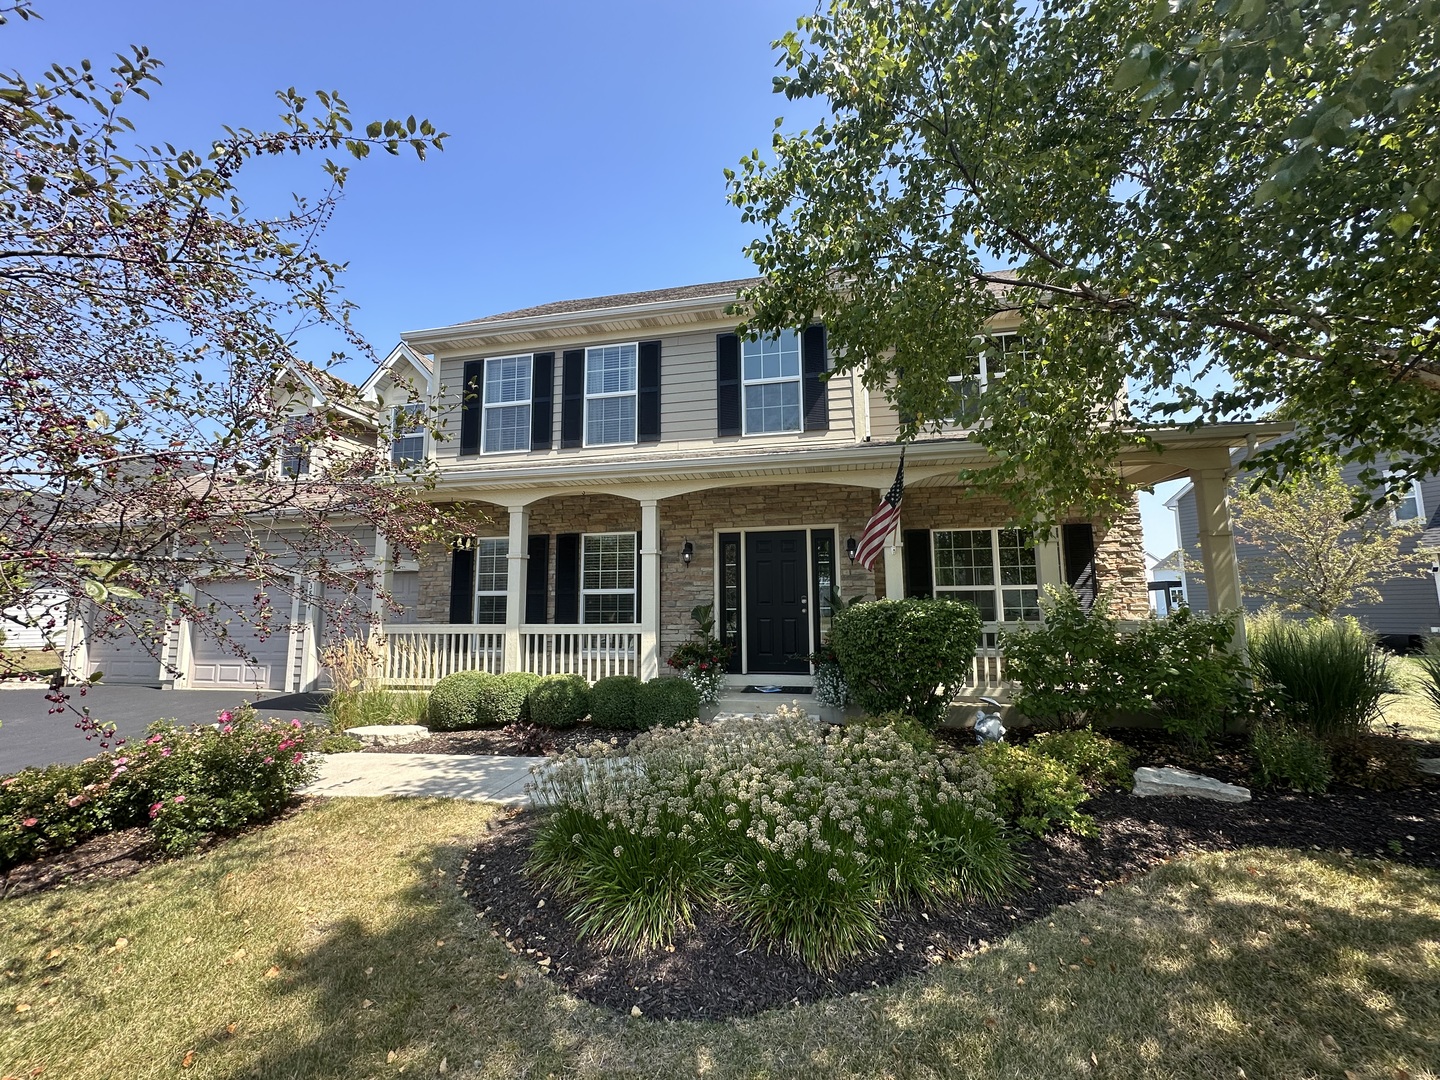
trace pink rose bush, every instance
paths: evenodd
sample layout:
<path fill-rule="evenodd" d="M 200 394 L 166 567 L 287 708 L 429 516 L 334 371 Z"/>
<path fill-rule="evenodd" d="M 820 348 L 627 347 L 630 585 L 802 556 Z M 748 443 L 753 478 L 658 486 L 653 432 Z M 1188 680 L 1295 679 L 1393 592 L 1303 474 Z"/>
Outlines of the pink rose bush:
<path fill-rule="evenodd" d="M 93 836 L 133 826 L 148 826 L 160 848 L 173 853 L 191 850 L 209 835 L 228 833 L 275 814 L 292 800 L 296 791 L 314 777 L 314 767 L 308 756 L 323 735 L 295 720 L 259 720 L 249 706 L 220 714 L 217 725 L 186 727 L 163 721 L 152 725 L 143 741 L 126 746 L 125 753 L 106 752 L 79 764 L 27 769 L 0 780 L 0 869 L 75 845 Z"/>

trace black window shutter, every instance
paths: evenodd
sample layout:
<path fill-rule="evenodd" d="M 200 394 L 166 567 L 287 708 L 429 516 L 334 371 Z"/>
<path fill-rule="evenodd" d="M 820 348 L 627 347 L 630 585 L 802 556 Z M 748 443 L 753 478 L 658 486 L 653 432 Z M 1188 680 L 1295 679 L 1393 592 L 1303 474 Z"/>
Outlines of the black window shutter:
<path fill-rule="evenodd" d="M 529 535 L 525 598 L 525 622 L 531 624 L 542 624 L 547 622 L 549 538 L 546 534 Z"/>
<path fill-rule="evenodd" d="M 905 529 L 902 534 L 903 546 L 904 594 L 912 598 L 929 598 L 933 596 L 933 580 L 931 554 L 931 535 L 928 529 Z"/>
<path fill-rule="evenodd" d="M 1062 524 L 1061 535 L 1064 558 L 1064 573 L 1066 584 L 1077 592 L 1085 609 L 1089 609 L 1096 599 L 1098 583 L 1095 565 L 1095 546 L 1093 525 L 1086 523 Z"/>
<path fill-rule="evenodd" d="M 583 442 L 585 354 L 584 349 L 566 350 L 563 354 L 561 420 L 561 448 L 582 447 Z"/>
<path fill-rule="evenodd" d="M 827 381 L 824 376 L 828 369 L 826 337 L 825 326 L 816 323 L 805 330 L 802 337 L 802 394 L 805 430 L 829 430 Z"/>
<path fill-rule="evenodd" d="M 532 360 L 531 401 L 532 416 L 530 450 L 550 449 L 552 445 L 553 431 L 553 378 L 554 352 L 535 353 Z"/>
<path fill-rule="evenodd" d="M 555 541 L 556 555 L 554 621 L 558 624 L 577 624 L 580 620 L 580 587 L 581 533 L 564 533 L 556 536 Z"/>
<path fill-rule="evenodd" d="M 483 396 L 484 360 L 475 360 L 464 363 L 461 403 L 460 450 L 461 455 L 478 454 L 481 450 L 481 422 L 483 410 Z"/>
<path fill-rule="evenodd" d="M 717 436 L 739 436 L 742 430 L 741 395 L 740 345 L 738 335 L 731 333 L 717 334 L 716 349 L 717 353 Z"/>
<path fill-rule="evenodd" d="M 661 341 L 656 340 L 639 342 L 638 367 L 637 437 L 638 443 L 652 443 L 660 441 L 661 425 L 660 373 L 661 367 Z"/>
<path fill-rule="evenodd" d="M 475 553 L 473 548 L 457 548 L 452 551 L 452 571 L 450 601 L 450 624 L 468 624 L 474 622 L 475 574 Z"/>

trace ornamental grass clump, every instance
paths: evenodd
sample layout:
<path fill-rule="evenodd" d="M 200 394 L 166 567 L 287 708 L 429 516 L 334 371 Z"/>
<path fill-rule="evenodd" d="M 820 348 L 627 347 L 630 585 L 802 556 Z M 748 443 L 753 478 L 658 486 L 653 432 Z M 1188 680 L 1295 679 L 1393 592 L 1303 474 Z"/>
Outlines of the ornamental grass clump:
<path fill-rule="evenodd" d="M 758 943 L 792 949 L 811 967 L 826 969 L 881 943 L 880 911 L 886 904 L 993 899 L 1019 881 L 1018 863 L 1003 823 L 991 808 L 989 776 L 965 757 L 945 758 L 922 751 L 886 727 L 820 729 L 800 710 L 782 710 L 780 715 L 656 729 L 635 738 L 625 750 L 595 742 L 539 770 L 531 796 L 543 812 L 529 866 L 540 884 L 568 897 L 578 931 L 615 947 L 637 949 L 667 943 L 705 908 L 734 917 Z"/>
<path fill-rule="evenodd" d="M 1381 698 L 1395 690 L 1387 659 L 1372 635 L 1352 619 L 1292 621 L 1270 611 L 1250 620 L 1248 641 L 1251 662 L 1259 688 L 1271 699 L 1277 716 L 1310 732 L 1314 736 L 1331 744 L 1353 740 L 1367 733 L 1380 713 Z"/>

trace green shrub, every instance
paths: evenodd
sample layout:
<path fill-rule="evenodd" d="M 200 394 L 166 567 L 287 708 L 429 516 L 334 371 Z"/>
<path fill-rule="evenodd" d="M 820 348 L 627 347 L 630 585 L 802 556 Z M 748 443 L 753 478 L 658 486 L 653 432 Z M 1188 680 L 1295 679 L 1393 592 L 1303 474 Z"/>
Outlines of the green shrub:
<path fill-rule="evenodd" d="M 1121 631 L 1102 595 L 1087 611 L 1073 589 L 1050 589 L 1044 602 L 1045 624 L 1004 633 L 1002 640 L 1008 677 L 1018 684 L 1014 705 L 1020 713 L 1037 721 L 1069 729 L 1084 724 L 1101 726 L 1127 714 L 1156 716 L 1167 730 L 1201 744 L 1218 731 L 1244 704 L 1244 660 L 1230 649 L 1235 629 L 1235 616 L 1193 616 L 1186 608 L 1165 620 L 1150 618 L 1131 631 Z"/>
<path fill-rule="evenodd" d="M 1333 783 L 1379 791 L 1400 790 L 1414 786 L 1420 778 L 1417 768 L 1418 753 L 1411 740 L 1389 735 L 1369 735 L 1338 740 L 1329 744 Z"/>
<path fill-rule="evenodd" d="M 724 909 L 748 929 L 757 945 L 788 947 L 814 968 L 826 968 L 881 944 L 879 910 L 885 904 L 921 900 L 993 900 L 1019 882 L 1016 857 L 985 795 L 989 780 L 968 758 L 944 760 L 916 749 L 888 726 L 819 728 L 801 712 L 782 709 L 775 718 L 740 718 L 647 731 L 622 749 L 599 744 L 559 758 L 534 795 L 543 810 L 529 864 L 541 882 L 571 899 L 570 913 L 581 935 L 632 948 L 665 943 L 703 908 Z"/>
<path fill-rule="evenodd" d="M 981 768 L 991 775 L 994 785 L 993 798 L 996 812 L 1017 826 L 1038 836 L 1063 825 L 1080 834 L 1088 834 L 1094 831 L 1094 820 L 1077 809 L 1088 798 L 1083 781 L 1074 768 L 1062 761 L 1017 745 L 1000 742 L 987 742 L 969 752 Z"/>
<path fill-rule="evenodd" d="M 877 716 L 866 716 L 856 719 L 845 721 L 845 727 L 885 728 L 893 731 L 901 738 L 921 751 L 934 752 L 937 748 L 939 742 L 933 733 L 913 718 L 898 712 L 893 712 Z"/>
<path fill-rule="evenodd" d="M 563 675 L 557 674 L 541 678 L 530 691 L 527 701 L 528 716 L 532 723 L 553 728 L 571 727 L 583 720 L 590 712 L 590 687 L 586 680 L 578 675 Z"/>
<path fill-rule="evenodd" d="M 1122 743 L 1100 735 L 1088 729 L 1043 733 L 1027 744 L 1027 748 L 1044 756 L 1062 762 L 1074 770 L 1084 781 L 1110 787 L 1128 787 L 1133 779 L 1134 753 Z"/>
<path fill-rule="evenodd" d="M 1285 786 L 1301 792 L 1322 793 L 1328 788 L 1331 778 L 1331 754 L 1325 744 L 1306 731 L 1284 723 L 1264 722 L 1256 725 L 1251 734 L 1251 747 L 1255 763 L 1254 782 L 1260 787 Z"/>
<path fill-rule="evenodd" d="M 528 719 L 527 700 L 530 693 L 541 681 L 541 676 L 526 672 L 511 672 L 498 675 L 491 675 L 481 681 L 478 688 L 476 712 L 478 726 L 484 728 L 503 727 L 509 724 Z"/>
<path fill-rule="evenodd" d="M 1377 646 L 1372 636 L 1353 620 L 1290 620 L 1270 611 L 1250 621 L 1249 652 L 1259 689 L 1269 697 L 1278 716 L 1329 742 L 1353 739 L 1368 732 L 1373 721 L 1379 716 L 1381 699 L 1394 689 L 1385 654 Z"/>
<path fill-rule="evenodd" d="M 362 750 L 364 745 L 359 739 L 343 733 L 326 732 L 320 740 L 316 748 L 318 752 L 326 754 L 356 752 Z"/>
<path fill-rule="evenodd" d="M 598 727 L 618 729 L 636 729 L 640 727 L 636 710 L 636 702 L 641 680 L 634 676 L 618 675 L 601 678 L 591 688 L 590 722 Z"/>
<path fill-rule="evenodd" d="M 830 639 L 853 699 L 862 709 L 873 714 L 900 712 L 913 717 L 930 730 L 938 726 L 970 670 L 981 635 L 981 618 L 975 606 L 941 599 L 908 599 L 865 602 L 835 613 Z"/>
<path fill-rule="evenodd" d="M 1422 650 L 1416 658 L 1422 677 L 1421 689 L 1434 713 L 1440 717 L 1440 638 L 1432 637 L 1426 639 Z"/>
<path fill-rule="evenodd" d="M 483 686 L 496 677 L 481 671 L 463 671 L 444 677 L 431 690 L 428 708 L 429 728 L 438 731 L 452 731 L 470 729 L 479 726 L 479 705 Z"/>
<path fill-rule="evenodd" d="M 635 696 L 635 728 L 644 729 L 685 724 L 699 717 L 700 695 L 695 686 L 684 678 L 656 678 L 640 685 Z"/>
<path fill-rule="evenodd" d="M 257 721 L 250 709 L 221 714 L 221 724 L 185 729 L 164 721 L 150 726 L 145 739 L 78 764 L 26 770 L 0 780 L 0 868 L 73 846 L 101 833 L 148 823 L 165 851 L 193 849 L 207 834 L 231 831 L 279 811 L 314 774 L 315 767 L 305 755 L 316 747 L 323 732 L 306 728 L 298 722 Z"/>

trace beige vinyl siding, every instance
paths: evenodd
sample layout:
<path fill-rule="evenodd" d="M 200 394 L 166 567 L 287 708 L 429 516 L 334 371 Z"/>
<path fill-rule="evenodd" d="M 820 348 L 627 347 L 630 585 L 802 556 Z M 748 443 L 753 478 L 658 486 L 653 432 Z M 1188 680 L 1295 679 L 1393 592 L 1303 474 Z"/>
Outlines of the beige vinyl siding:
<path fill-rule="evenodd" d="M 829 430 L 820 431 L 717 437 L 716 336 L 730 329 L 721 323 L 713 328 L 668 335 L 641 333 L 600 338 L 570 339 L 511 347 L 500 346 L 482 353 L 440 353 L 436 358 L 440 398 L 438 404 L 444 438 L 436 447 L 437 465 L 470 465 L 482 460 L 513 463 L 601 458 L 618 454 L 652 453 L 659 457 L 685 451 L 730 449 L 742 453 L 757 446 L 770 448 L 853 442 L 857 440 L 854 381 L 850 375 L 836 375 L 828 384 Z M 568 349 L 657 339 L 661 341 L 661 441 L 648 444 L 559 449 L 564 352 Z M 555 355 L 552 394 L 552 450 L 460 456 L 460 410 L 465 362 L 475 359 L 553 351 Z"/>

